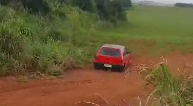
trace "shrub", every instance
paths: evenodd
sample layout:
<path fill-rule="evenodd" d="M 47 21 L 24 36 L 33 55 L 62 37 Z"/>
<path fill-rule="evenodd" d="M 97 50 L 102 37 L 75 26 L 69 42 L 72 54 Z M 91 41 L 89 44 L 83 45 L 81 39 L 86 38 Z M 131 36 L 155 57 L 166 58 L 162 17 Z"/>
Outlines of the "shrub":
<path fill-rule="evenodd" d="M 47 35 L 48 35 L 47 38 L 50 39 L 57 41 L 67 41 L 69 39 L 68 36 L 69 35 L 63 35 L 62 32 L 59 31 L 55 29 L 50 29 L 50 30 Z"/>
<path fill-rule="evenodd" d="M 0 61 L 1 59 L 0 66 L 0 76 L 4 76 L 10 74 L 11 71 L 13 66 L 14 66 L 15 61 L 12 57 L 8 57 L 8 56 L 2 53 L 0 55 Z"/>
<path fill-rule="evenodd" d="M 0 47 L 1 53 L 3 53 L 7 55 L 8 57 L 19 58 L 23 52 L 24 50 L 24 44 L 23 46 L 24 42 L 22 36 L 16 34 L 7 28 L 3 28 L 3 26 L 0 30 Z"/>

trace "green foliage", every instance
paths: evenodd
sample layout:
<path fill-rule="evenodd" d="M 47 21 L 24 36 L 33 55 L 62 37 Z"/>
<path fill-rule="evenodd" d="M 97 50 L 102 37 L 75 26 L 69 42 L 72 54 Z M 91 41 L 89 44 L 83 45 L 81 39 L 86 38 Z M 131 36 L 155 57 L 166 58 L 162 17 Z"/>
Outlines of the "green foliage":
<path fill-rule="evenodd" d="M 175 106 L 184 106 L 193 105 L 193 102 L 191 101 L 192 97 L 191 98 L 192 92 L 192 85 L 188 85 L 190 84 L 189 81 L 187 81 L 181 78 L 175 78 L 168 69 L 168 66 L 164 63 L 159 64 L 154 68 L 148 68 L 142 71 L 147 71 L 151 73 L 147 74 L 146 79 L 148 82 L 149 83 L 154 85 L 156 89 L 154 93 L 154 95 L 155 97 L 157 93 L 160 98 L 155 101 L 157 102 L 161 105 Z"/>
<path fill-rule="evenodd" d="M 132 7 L 131 6 L 131 1 L 129 0 L 95 0 L 97 5 L 98 13 L 98 14 L 102 20 L 103 19 L 111 22 L 116 22 L 118 20 L 125 20 L 126 18 L 126 12 L 125 14 L 126 8 Z"/>
<path fill-rule="evenodd" d="M 94 0 L 70 0 L 69 2 L 74 6 L 76 6 L 80 8 L 84 11 L 89 11 L 87 12 L 95 13 L 97 11 L 96 6 L 96 4 Z"/>
<path fill-rule="evenodd" d="M 21 3 L 23 7 L 33 13 L 40 13 L 47 14 L 51 11 L 49 5 L 47 1 L 43 0 L 20 0 Z"/>
<path fill-rule="evenodd" d="M 62 1 L 60 0 L 60 2 L 68 4 L 71 4 L 73 6 L 78 7 L 84 11 L 87 11 L 93 13 L 97 13 L 99 17 L 103 20 L 110 21 L 110 22 L 114 22 L 114 23 L 118 21 L 116 20 L 126 20 L 126 15 L 125 11 L 132 6 L 130 0 L 66 0 Z"/>
<path fill-rule="evenodd" d="M 131 0 L 123 0 L 123 6 L 126 8 L 131 8 L 132 6 Z"/>
<path fill-rule="evenodd" d="M 68 36 L 63 36 L 61 32 L 57 30 L 51 29 L 48 33 L 48 37 L 46 38 L 51 39 L 57 41 L 65 41 L 69 38 L 65 38 Z"/>
<path fill-rule="evenodd" d="M 3 53 L 10 57 L 16 58 L 18 59 L 23 52 L 24 50 L 25 41 L 24 43 L 25 36 L 27 36 L 27 33 L 23 30 L 21 30 L 24 24 L 24 20 L 23 20 L 19 18 L 15 17 L 16 12 L 14 10 L 10 9 L 5 9 L 8 13 L 3 16 L 0 17 L 2 17 L 2 21 L 0 27 L 0 47 L 1 53 Z"/>
<path fill-rule="evenodd" d="M 7 29 L 1 28 L 0 33 L 0 48 L 1 52 L 7 55 L 7 56 L 11 56 L 11 57 L 13 56 L 14 58 L 18 58 L 22 53 L 24 49 L 23 46 L 22 36 L 15 35 L 14 32 L 9 31 L 9 29 Z"/>
<path fill-rule="evenodd" d="M 49 14 L 51 16 L 43 15 L 34 15 L 24 9 L 26 8 L 15 9 L 8 7 L 4 6 L 0 7 L 0 11 L 3 13 L 0 16 L 1 21 L 0 30 L 0 56 L 1 60 L 0 75 L 1 76 L 12 74 L 24 74 L 30 72 L 40 73 L 44 73 L 56 76 L 61 74 L 65 71 L 71 69 L 75 67 L 77 63 L 84 63 L 90 55 L 86 54 L 91 52 L 85 52 L 85 48 L 80 46 L 86 44 L 87 39 L 92 37 L 91 33 L 96 34 L 97 23 L 99 20 L 96 14 L 91 14 L 83 11 L 77 8 L 74 8 L 65 4 L 60 4 L 56 2 L 50 2 L 49 6 L 52 10 Z"/>
<path fill-rule="evenodd" d="M 17 6 L 22 5 L 27 11 L 28 9 L 30 13 L 40 13 L 47 14 L 51 11 L 50 10 L 48 3 L 44 0 L 0 0 L 0 4 L 5 6 L 9 6 L 7 5 L 14 7 L 19 7 Z"/>
<path fill-rule="evenodd" d="M 92 13 L 97 13 L 99 17 L 104 20 L 116 23 L 118 19 L 119 20 L 126 20 L 126 10 L 132 6 L 131 4 L 131 0 L 56 0 L 58 1 L 50 0 L 12 0 L 1 0 L 0 3 L 5 6 L 10 5 L 15 6 L 15 7 L 19 5 L 17 4 L 20 4 L 27 10 L 31 13 L 39 13 L 44 14 L 51 15 L 50 12 L 52 12 L 52 10 L 50 4 L 58 2 L 59 3 L 70 5 L 74 7 L 78 7 L 84 11 L 86 11 Z M 53 11 L 56 12 L 55 13 L 62 17 L 65 17 L 65 14 L 59 9 L 57 9 Z"/>

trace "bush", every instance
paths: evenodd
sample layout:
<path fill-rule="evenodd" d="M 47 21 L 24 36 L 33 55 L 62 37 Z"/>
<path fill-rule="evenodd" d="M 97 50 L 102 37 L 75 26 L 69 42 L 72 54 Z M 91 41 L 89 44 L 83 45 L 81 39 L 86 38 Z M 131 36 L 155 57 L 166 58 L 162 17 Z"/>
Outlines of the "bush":
<path fill-rule="evenodd" d="M 13 32 L 12 33 L 9 29 L 5 28 L 2 27 L 0 30 L 0 47 L 1 53 L 3 53 L 7 55 L 8 57 L 19 58 L 23 52 L 24 50 L 24 42 L 22 36 L 18 35 Z"/>
<path fill-rule="evenodd" d="M 10 74 L 13 73 L 13 69 L 11 68 L 13 68 L 15 64 L 15 60 L 13 58 L 6 55 L 2 53 L 0 55 L 1 64 L 0 62 L 0 76 L 5 76 Z"/>
<path fill-rule="evenodd" d="M 51 29 L 48 34 L 48 38 L 51 39 L 55 40 L 56 41 L 67 41 L 68 38 L 66 38 L 68 37 L 64 35 L 63 36 L 61 32 L 57 30 Z"/>

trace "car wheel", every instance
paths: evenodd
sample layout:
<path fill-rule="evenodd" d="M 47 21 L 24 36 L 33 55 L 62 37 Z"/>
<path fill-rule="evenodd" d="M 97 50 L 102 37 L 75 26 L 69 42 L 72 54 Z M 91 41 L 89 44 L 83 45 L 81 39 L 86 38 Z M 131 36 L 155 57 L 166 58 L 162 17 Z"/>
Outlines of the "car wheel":
<path fill-rule="evenodd" d="M 100 65 L 96 63 L 94 63 L 94 69 L 99 70 L 100 69 Z"/>
<path fill-rule="evenodd" d="M 125 65 L 120 67 L 120 72 L 121 72 L 125 71 L 125 67 L 126 69 Z"/>

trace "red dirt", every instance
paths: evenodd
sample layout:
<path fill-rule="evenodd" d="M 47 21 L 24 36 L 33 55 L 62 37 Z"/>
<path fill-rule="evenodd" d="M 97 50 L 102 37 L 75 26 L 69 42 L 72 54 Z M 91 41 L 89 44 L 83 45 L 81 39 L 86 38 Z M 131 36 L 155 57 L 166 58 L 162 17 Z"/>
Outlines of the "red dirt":
<path fill-rule="evenodd" d="M 101 99 L 100 96 L 94 95 L 97 93 L 104 97 L 108 101 L 113 103 L 111 104 L 119 104 L 117 105 L 125 106 L 125 104 L 122 100 L 126 101 L 133 106 L 137 106 L 138 101 L 134 99 L 138 96 L 144 99 L 152 90 L 151 88 L 147 89 L 148 90 L 144 89 L 145 82 L 141 78 L 137 71 L 132 71 L 124 78 L 125 73 L 108 72 L 100 71 L 96 71 L 91 68 L 81 69 L 72 71 L 69 73 L 67 73 L 63 79 L 47 80 L 32 81 L 24 83 L 16 81 L 14 77 L 8 77 L 0 79 L 0 106 L 72 106 L 76 103 L 80 101 L 88 101 L 100 104 L 102 106 L 106 106 L 104 100 Z M 175 55 L 173 54 L 168 56 L 168 62 L 174 70 L 177 65 L 180 69 L 186 64 L 183 62 L 193 62 L 193 55 L 187 55 L 185 56 L 177 54 Z M 159 60 L 154 58 L 135 56 L 132 61 L 132 65 L 143 64 L 148 64 L 152 61 Z M 90 105 L 80 104 L 79 106 L 92 106 Z M 178 71 L 173 71 L 176 73 Z"/>

